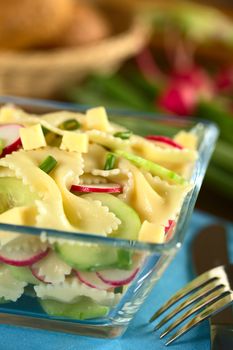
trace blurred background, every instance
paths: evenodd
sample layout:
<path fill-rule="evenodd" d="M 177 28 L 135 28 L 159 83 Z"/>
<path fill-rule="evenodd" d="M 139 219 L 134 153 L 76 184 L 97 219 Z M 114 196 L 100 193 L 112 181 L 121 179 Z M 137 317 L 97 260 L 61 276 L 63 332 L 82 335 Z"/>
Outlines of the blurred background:
<path fill-rule="evenodd" d="M 229 219 L 233 221 L 233 52 L 233 4 L 231 0 L 212 1 L 148 0 L 94 0 L 90 1 L 72 0 L 0 0 L 0 94 L 32 97 L 87 104 L 163 114 L 176 115 L 182 118 L 203 118 L 217 123 L 220 129 L 220 137 L 206 176 L 197 204 L 198 208 Z M 167 136 L 173 132 L 167 127 Z"/>

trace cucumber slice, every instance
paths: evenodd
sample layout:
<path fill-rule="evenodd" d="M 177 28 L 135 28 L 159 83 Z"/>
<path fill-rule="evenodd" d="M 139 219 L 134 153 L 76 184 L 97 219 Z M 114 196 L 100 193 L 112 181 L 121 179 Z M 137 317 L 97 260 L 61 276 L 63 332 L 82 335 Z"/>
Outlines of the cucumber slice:
<path fill-rule="evenodd" d="M 121 223 L 116 231 L 111 234 L 112 237 L 118 237 L 116 238 L 126 239 L 137 240 L 139 231 L 141 226 L 141 222 L 139 217 L 135 210 L 122 201 L 118 198 L 113 195 L 105 193 L 90 193 L 82 196 L 82 197 L 100 201 L 103 205 L 108 207 L 110 212 L 114 213 L 121 221 Z"/>
<path fill-rule="evenodd" d="M 37 198 L 36 194 L 31 192 L 29 188 L 29 186 L 23 184 L 23 182 L 19 179 L 12 177 L 4 177 L 0 178 L 0 199 L 1 197 L 0 206 L 0 214 L 7 210 L 12 208 L 14 207 L 28 205 L 33 204 Z"/>
<path fill-rule="evenodd" d="M 55 250 L 64 261 L 69 265 L 78 270 L 94 271 L 108 268 L 115 267 L 129 269 L 132 263 L 130 254 L 124 254 L 121 249 L 118 249 L 100 245 L 89 245 L 79 244 L 79 243 L 71 245 L 68 243 L 55 243 Z"/>
<path fill-rule="evenodd" d="M 39 284 L 40 282 L 39 280 L 34 277 L 29 267 L 20 267 L 8 265 L 8 268 L 13 276 L 14 277 L 18 280 L 24 282 L 26 282 L 30 284 Z"/>
<path fill-rule="evenodd" d="M 56 243 L 55 248 L 57 252 L 64 261 L 75 269 L 80 270 L 95 271 L 108 268 L 130 269 L 132 264 L 132 252 L 130 251 L 105 246 L 95 245 L 87 246 L 76 243 L 75 245 Z M 112 237 L 127 239 L 137 239 L 141 224 L 138 214 L 130 207 L 125 203 L 116 197 L 110 194 L 98 193 L 90 193 L 82 196 L 82 197 L 91 199 L 101 201 L 103 205 L 108 207 L 111 212 L 115 213 L 117 217 L 121 220 L 121 223 L 116 231 L 111 234 Z"/>
<path fill-rule="evenodd" d="M 109 307 L 100 305 L 95 302 L 91 299 L 87 297 L 80 297 L 78 302 L 70 304 L 60 302 L 53 300 L 39 300 L 41 306 L 45 312 L 51 316 L 69 317 L 70 318 L 82 320 L 100 317 L 103 317 L 107 315 L 109 311 Z"/>
<path fill-rule="evenodd" d="M 9 302 L 9 301 L 2 297 L 0 299 L 0 304 L 10 303 Z"/>

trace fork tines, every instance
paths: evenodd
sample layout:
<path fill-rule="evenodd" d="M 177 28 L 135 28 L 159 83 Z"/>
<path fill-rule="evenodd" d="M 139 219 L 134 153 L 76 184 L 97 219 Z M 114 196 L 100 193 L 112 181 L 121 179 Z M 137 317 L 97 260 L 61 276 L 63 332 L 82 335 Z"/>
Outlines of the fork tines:
<path fill-rule="evenodd" d="M 159 329 L 167 323 L 171 319 L 183 310 L 189 307 L 189 309 L 179 317 L 164 330 L 160 336 L 162 338 L 168 334 L 184 321 L 192 315 L 196 314 L 191 320 L 186 323 L 172 335 L 166 343 L 168 345 L 202 321 L 231 304 L 233 300 L 233 293 L 230 286 L 224 266 L 219 266 L 204 273 L 192 281 L 168 300 L 151 318 L 149 322 L 152 322 L 174 305 L 182 299 L 187 296 L 187 298 L 171 311 L 156 325 L 155 330 Z"/>

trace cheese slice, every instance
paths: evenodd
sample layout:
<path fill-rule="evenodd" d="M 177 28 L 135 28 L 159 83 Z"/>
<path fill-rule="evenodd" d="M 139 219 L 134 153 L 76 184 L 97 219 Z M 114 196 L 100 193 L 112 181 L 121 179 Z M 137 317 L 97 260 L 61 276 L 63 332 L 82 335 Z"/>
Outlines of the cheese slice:
<path fill-rule="evenodd" d="M 189 132 L 181 131 L 179 132 L 178 132 L 174 138 L 174 140 L 182 146 L 189 149 L 194 150 L 198 149 L 197 148 L 197 143 L 198 141 L 197 136 Z"/>
<path fill-rule="evenodd" d="M 93 129 L 103 131 L 107 131 L 111 130 L 111 127 L 109 122 L 108 119 L 106 111 L 104 107 L 96 107 L 98 108 L 94 108 L 87 110 L 86 115 L 86 128 L 89 129 Z"/>
<path fill-rule="evenodd" d="M 146 220 L 143 223 L 139 232 L 139 235 L 138 240 L 140 241 L 154 243 L 164 243 L 165 239 L 165 230 L 163 226 L 155 223 L 151 223 Z"/>
<path fill-rule="evenodd" d="M 88 144 L 89 140 L 88 135 L 83 133 L 79 133 L 69 132 L 67 130 L 63 136 L 62 141 L 60 147 L 60 149 L 70 151 L 74 151 L 82 153 L 87 153 L 88 151 Z"/>
<path fill-rule="evenodd" d="M 24 150 L 31 150 L 46 146 L 46 141 L 43 133 L 42 128 L 40 124 L 38 124 L 28 127 L 19 129 L 21 140 Z"/>

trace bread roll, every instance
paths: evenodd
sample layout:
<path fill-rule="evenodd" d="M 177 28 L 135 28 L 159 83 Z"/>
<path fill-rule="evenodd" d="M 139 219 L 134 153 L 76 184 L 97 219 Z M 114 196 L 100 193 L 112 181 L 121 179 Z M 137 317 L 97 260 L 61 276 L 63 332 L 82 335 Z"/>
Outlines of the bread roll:
<path fill-rule="evenodd" d="M 0 49 L 22 49 L 41 46 L 51 42 L 60 35 L 60 33 L 64 32 L 72 19 L 74 7 L 74 0 L 0 0 Z"/>
<path fill-rule="evenodd" d="M 110 24 L 102 13 L 97 9 L 93 6 L 86 4 L 83 2 L 77 2 L 75 9 L 73 13 L 73 17 L 67 30 L 62 33 L 59 37 L 56 43 L 57 46 L 73 46 L 86 44 L 97 41 L 106 37 L 110 34 Z"/>

